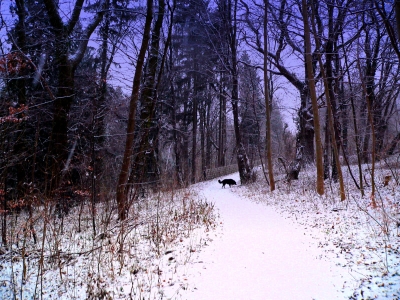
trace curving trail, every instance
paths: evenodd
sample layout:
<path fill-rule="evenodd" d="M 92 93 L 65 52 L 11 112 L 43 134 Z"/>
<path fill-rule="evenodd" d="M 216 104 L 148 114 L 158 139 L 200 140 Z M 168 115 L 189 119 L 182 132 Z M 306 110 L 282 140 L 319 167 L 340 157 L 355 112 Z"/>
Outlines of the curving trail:
<path fill-rule="evenodd" d="M 246 199 L 242 199 L 228 188 L 222 189 L 216 180 L 197 185 L 201 192 L 209 201 L 214 202 L 220 213 L 223 225 L 222 234 L 200 252 L 197 258 L 198 263 L 187 269 L 190 282 L 194 287 L 187 290 L 182 296 L 186 299 L 194 300 L 214 299 L 218 300 L 279 299 L 346 299 L 341 290 L 345 280 L 351 280 L 345 270 L 319 258 L 322 253 L 315 245 L 311 245 L 310 237 L 305 235 L 304 230 L 297 229 L 295 225 L 281 216 L 271 208 L 264 205 L 254 203 Z M 231 189 L 242 188 L 238 186 Z M 239 182 L 238 178 L 233 178 Z"/>

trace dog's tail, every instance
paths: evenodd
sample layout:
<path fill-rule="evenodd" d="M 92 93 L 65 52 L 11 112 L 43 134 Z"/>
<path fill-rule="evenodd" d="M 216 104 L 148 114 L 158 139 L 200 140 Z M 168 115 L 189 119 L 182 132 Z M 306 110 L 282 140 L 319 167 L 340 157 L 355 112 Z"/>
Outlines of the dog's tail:
<path fill-rule="evenodd" d="M 222 184 L 221 180 L 218 180 L 219 183 Z"/>

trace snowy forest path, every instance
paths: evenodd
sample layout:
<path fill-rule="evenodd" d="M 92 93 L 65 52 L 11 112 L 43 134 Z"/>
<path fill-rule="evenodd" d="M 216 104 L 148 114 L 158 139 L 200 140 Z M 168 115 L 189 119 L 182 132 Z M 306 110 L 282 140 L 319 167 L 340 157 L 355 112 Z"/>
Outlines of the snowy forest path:
<path fill-rule="evenodd" d="M 199 253 L 197 259 L 203 264 L 203 268 L 190 276 L 190 280 L 195 286 L 192 292 L 188 291 L 188 299 L 227 299 L 231 300 L 238 299 L 344 299 L 341 289 L 345 281 L 350 279 L 347 273 L 343 274 L 344 270 L 320 258 L 322 252 L 316 246 L 311 244 L 311 237 L 305 234 L 304 230 L 299 229 L 291 222 L 280 215 L 271 207 L 253 202 L 238 195 L 234 190 L 243 187 L 237 186 L 222 188 L 216 180 L 195 185 L 200 189 L 200 193 L 210 202 L 214 203 L 219 212 L 221 219 L 221 234 Z"/>

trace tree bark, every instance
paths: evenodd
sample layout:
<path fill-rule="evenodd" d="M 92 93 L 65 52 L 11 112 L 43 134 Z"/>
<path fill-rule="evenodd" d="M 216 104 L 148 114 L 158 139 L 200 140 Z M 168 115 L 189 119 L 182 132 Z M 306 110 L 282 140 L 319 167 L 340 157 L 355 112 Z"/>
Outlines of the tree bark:
<path fill-rule="evenodd" d="M 237 57 L 237 21 L 236 17 L 237 9 L 237 0 L 233 0 L 234 2 L 232 8 L 232 0 L 228 0 L 228 10 L 227 14 L 228 18 L 229 38 L 229 44 L 231 52 L 230 58 L 231 62 L 230 67 L 232 83 L 231 100 L 234 123 L 235 138 L 236 142 L 238 168 L 241 182 L 241 184 L 245 184 L 249 182 L 251 178 L 251 170 L 247 154 L 245 149 L 242 143 L 239 120 L 239 108 L 238 101 L 239 103 L 238 82 Z"/>
<path fill-rule="evenodd" d="M 58 188 L 63 174 L 66 170 L 62 171 L 69 155 L 67 131 L 68 131 L 68 117 L 74 97 L 74 80 L 75 70 L 83 58 L 85 52 L 91 35 L 94 31 L 102 19 L 105 12 L 103 8 L 104 0 L 100 1 L 100 9 L 92 20 L 83 32 L 83 36 L 78 44 L 77 49 L 73 55 L 70 52 L 71 35 L 75 27 L 79 22 L 84 0 L 78 0 L 75 4 L 74 8 L 68 23 L 64 24 L 59 12 L 59 8 L 53 0 L 44 0 L 45 7 L 50 20 L 51 28 L 55 35 L 57 41 L 55 49 L 55 58 L 58 70 L 58 88 L 56 98 L 54 102 L 53 121 L 50 146 L 49 151 L 51 179 L 49 190 L 51 192 Z"/>
<path fill-rule="evenodd" d="M 323 156 L 321 139 L 320 132 L 320 125 L 318 107 L 315 85 L 315 79 L 313 73 L 313 65 L 311 53 L 311 44 L 310 31 L 308 11 L 306 0 L 302 0 L 302 10 L 304 26 L 305 48 L 305 57 L 306 61 L 307 77 L 312 103 L 314 121 L 315 139 L 316 155 L 317 177 L 317 190 L 318 194 L 323 195 L 324 193 L 324 186 L 323 163 Z"/>
<path fill-rule="evenodd" d="M 226 139 L 226 97 L 224 93 L 224 88 L 223 84 L 224 84 L 223 76 L 222 71 L 220 76 L 219 95 L 219 117 L 218 140 L 218 167 L 225 166 L 225 159 Z"/>
<path fill-rule="evenodd" d="M 371 171 L 371 184 L 372 188 L 371 193 L 371 203 L 373 208 L 376 208 L 375 193 L 376 186 L 375 185 L 375 145 L 376 141 L 375 134 L 374 123 L 372 109 L 372 105 L 373 103 L 367 91 L 368 87 L 367 83 L 362 80 L 361 84 L 364 92 L 367 108 L 368 120 L 370 127 L 372 142 L 372 149 L 371 158 L 372 162 Z M 359 53 L 356 54 L 358 54 L 357 61 L 357 66 L 359 73 L 360 78 L 362 78 L 362 73 Z M 369 135 L 365 137 L 369 137 Z"/>
<path fill-rule="evenodd" d="M 396 24 L 397 28 L 398 40 L 400 40 L 400 0 L 395 0 L 395 8 Z"/>
<path fill-rule="evenodd" d="M 324 67 L 321 55 L 318 56 L 318 59 L 322 78 L 323 78 L 325 90 L 325 97 L 327 101 L 327 121 L 331 138 L 334 158 L 334 167 L 336 167 L 337 176 L 339 180 L 340 188 L 340 195 L 342 201 L 346 199 L 343 178 L 339 158 L 339 146 L 340 144 L 338 140 L 340 137 L 338 130 L 338 126 L 335 126 L 334 118 L 336 117 L 333 107 L 335 107 L 334 95 L 333 90 L 333 86 L 332 57 L 333 49 L 332 44 L 332 40 L 330 40 L 326 49 L 326 74 Z M 312 8 L 312 16 L 311 21 L 313 32 L 315 33 L 315 37 L 314 37 L 317 49 L 321 47 L 321 43 L 319 38 L 316 33 L 317 32 L 314 19 L 315 19 L 315 10 L 313 5 Z M 333 11 L 330 9 L 330 24 L 329 29 L 332 33 L 332 15 Z M 335 179 L 334 172 L 331 177 Z"/>
<path fill-rule="evenodd" d="M 197 93 L 195 92 L 195 94 L 192 101 L 193 101 L 192 116 L 192 156 L 191 161 L 192 159 L 191 172 L 191 182 L 192 184 L 196 183 L 196 177 L 197 165 L 196 161 L 197 155 L 197 128 L 198 124 L 197 116 L 198 108 L 197 97 Z M 195 84 L 197 84 L 196 79 L 195 80 Z M 194 89 L 196 92 L 196 87 L 194 87 Z"/>
<path fill-rule="evenodd" d="M 162 56 L 160 54 L 160 44 L 161 32 L 165 11 L 165 0 L 159 0 L 158 5 L 157 18 L 151 34 L 151 39 L 148 60 L 146 64 L 147 68 L 144 74 L 144 82 L 140 98 L 141 108 L 140 113 L 139 136 L 139 143 L 134 164 L 131 173 L 131 177 L 128 183 L 147 183 L 153 185 L 158 182 L 160 174 L 158 163 L 158 126 L 156 116 L 156 112 L 157 92 L 156 88 L 157 82 L 157 71 L 159 67 L 159 61 Z"/>
<path fill-rule="evenodd" d="M 140 87 L 144 62 L 150 38 L 150 33 L 153 14 L 153 5 L 152 0 L 146 0 L 147 5 L 146 18 L 141 46 L 138 57 L 134 77 L 129 109 L 128 123 L 127 128 L 127 133 L 123 158 L 117 186 L 116 198 L 118 206 L 118 214 L 120 220 L 125 220 L 127 216 L 126 205 L 127 207 L 127 195 L 128 189 L 127 185 L 129 173 L 129 169 L 131 164 L 131 159 L 134 141 L 135 120 Z"/>
<path fill-rule="evenodd" d="M 288 27 L 290 22 L 290 16 L 285 20 L 285 12 L 288 10 L 287 5 L 287 1 L 280 1 L 279 11 L 273 9 L 270 11 L 278 29 L 276 41 L 276 52 L 268 52 L 268 58 L 276 68 L 278 74 L 286 78 L 298 91 L 300 95 L 300 106 L 298 110 L 298 129 L 296 141 L 296 157 L 290 166 L 295 168 L 291 172 L 297 176 L 302 165 L 314 162 L 314 137 L 313 118 L 308 86 L 306 82 L 298 78 L 297 75 L 284 65 L 281 55 L 284 51 L 287 45 L 291 46 L 293 52 L 303 53 L 303 52 L 291 38 L 289 34 L 290 30 Z M 245 18 L 249 28 L 247 28 L 253 32 L 256 37 L 254 44 L 250 46 L 263 55 L 265 50 L 261 43 L 262 39 L 259 27 L 253 25 L 249 17 L 249 6 L 246 1 L 240 0 L 245 9 Z"/>
<path fill-rule="evenodd" d="M 269 98 L 270 93 L 269 88 L 269 79 L 267 59 L 268 53 L 268 10 L 269 2 L 268 0 L 264 0 L 264 86 L 265 96 L 266 118 L 266 160 L 268 164 L 268 169 L 270 189 L 271 191 L 275 191 L 275 183 L 273 171 L 272 154 L 272 148 L 271 143 L 272 145 L 271 122 L 271 102 Z"/>

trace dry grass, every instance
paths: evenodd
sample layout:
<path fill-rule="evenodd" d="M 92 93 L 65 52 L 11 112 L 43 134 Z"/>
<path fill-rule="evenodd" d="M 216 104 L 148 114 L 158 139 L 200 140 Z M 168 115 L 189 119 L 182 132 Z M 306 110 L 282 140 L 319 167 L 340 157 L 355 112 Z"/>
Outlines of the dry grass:
<path fill-rule="evenodd" d="M 12 249 L 2 249 L 0 276 L 1 287 L 0 294 L 9 299 L 41 298 L 48 299 L 60 297 L 64 299 L 110 299 L 124 297 L 135 299 L 158 299 L 163 278 L 163 270 L 179 260 L 175 268 L 184 263 L 199 244 L 204 232 L 216 226 L 216 216 L 211 205 L 190 189 L 183 189 L 153 194 L 135 201 L 131 207 L 130 218 L 123 222 L 117 220 L 115 202 L 97 203 L 94 215 L 89 204 L 73 208 L 64 218 L 57 217 L 53 210 L 42 206 L 36 208 L 31 218 L 24 212 L 9 218 L 8 238 Z M 29 229 L 32 222 L 39 242 L 33 244 L 32 233 Z M 97 232 L 94 236 L 93 221 L 95 221 Z M 176 290 L 181 288 L 178 284 Z M 164 261 L 167 254 L 168 260 Z"/>

